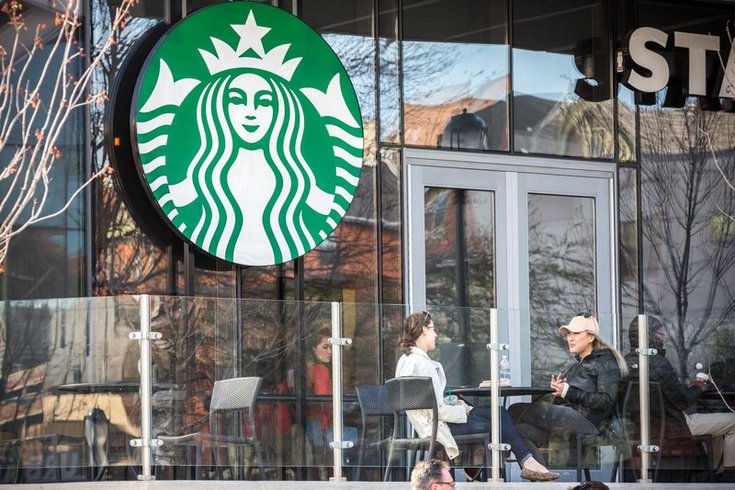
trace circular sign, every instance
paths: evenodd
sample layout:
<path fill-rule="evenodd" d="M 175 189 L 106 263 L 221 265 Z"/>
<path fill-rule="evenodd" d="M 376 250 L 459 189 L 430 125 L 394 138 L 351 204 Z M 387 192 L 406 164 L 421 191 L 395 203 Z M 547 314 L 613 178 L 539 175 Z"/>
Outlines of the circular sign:
<path fill-rule="evenodd" d="M 218 258 L 242 265 L 273 265 L 297 258 L 317 246 L 337 227 L 353 198 L 362 166 L 363 136 L 360 113 L 354 89 L 339 59 L 326 42 L 311 28 L 284 10 L 258 3 L 234 2 L 207 7 L 177 23 L 164 37 L 150 55 L 138 80 L 132 111 L 132 138 L 139 172 L 145 187 L 173 228 L 196 247 Z"/>

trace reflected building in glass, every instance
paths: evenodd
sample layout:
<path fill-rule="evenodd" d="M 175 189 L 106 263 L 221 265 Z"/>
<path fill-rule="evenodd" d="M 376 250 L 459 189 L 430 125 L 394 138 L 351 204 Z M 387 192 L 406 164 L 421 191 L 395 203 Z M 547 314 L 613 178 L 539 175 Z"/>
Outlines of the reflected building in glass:
<path fill-rule="evenodd" d="M 129 111 L 113 120 L 115 97 L 72 115 L 59 138 L 62 155 L 49 178 L 48 211 L 62 211 L 14 236 L 1 272 L 3 312 L 0 328 L 0 482 L 37 482 L 58 479 L 38 465 L 17 474 L 4 470 L 3 461 L 42 451 L 29 443 L 23 454 L 1 444 L 43 434 L 68 435 L 70 447 L 85 447 L 83 424 L 96 405 L 106 416 L 110 462 L 129 463 L 139 457 L 123 441 L 140 435 L 140 402 L 135 391 L 119 392 L 108 385 L 139 379 L 138 342 L 128 336 L 137 329 L 140 294 L 152 295 L 151 322 L 164 338 L 154 342 L 154 380 L 164 386 L 154 404 L 154 423 L 164 437 L 194 432 L 206 425 L 214 381 L 232 377 L 261 376 L 264 401 L 257 417 L 270 479 L 323 479 L 332 453 L 307 441 L 304 429 L 323 402 L 310 375 L 319 364 L 311 341 L 332 324 L 331 302 L 339 303 L 342 335 L 353 340 L 342 355 L 344 400 L 354 406 L 345 426 L 360 426 L 355 387 L 381 384 L 395 374 L 403 318 L 411 312 L 429 311 L 439 335 L 433 358 L 442 362 L 451 386 L 475 385 L 489 378 L 489 309 L 499 309 L 501 342 L 508 344 L 514 385 L 544 386 L 573 359 L 558 329 L 579 312 L 591 312 L 600 320 L 601 336 L 624 353 L 629 350 L 628 325 L 637 314 L 656 314 L 666 326 L 668 357 L 682 381 L 689 382 L 702 362 L 724 388 L 734 390 L 735 301 L 735 98 L 728 97 L 731 41 L 735 5 L 726 1 L 496 0 L 271 0 L 264 2 L 298 17 L 323 37 L 343 64 L 359 102 L 364 143 L 362 170 L 351 205 L 337 228 L 312 250 L 296 259 L 270 266 L 235 265 L 202 252 L 155 219 L 127 189 L 125 179 L 137 179 L 134 161 L 115 152 L 115 121 L 127 122 Z M 217 0 L 140 0 L 92 79 L 92 89 L 116 93 L 123 76 L 137 77 L 147 52 L 169 27 Z M 120 0 L 89 0 L 79 42 L 92 57 Z M 185 478 L 184 446 L 160 453 L 165 478 Z M 26 20 L 53 25 L 57 7 L 48 2 L 25 2 Z M 132 171 L 106 173 L 63 208 L 87 177 L 113 160 Z M 641 28 L 656 29 L 666 41 L 645 43 L 640 51 L 629 40 Z M 380 454 L 369 454 L 360 478 L 380 482 Z M 109 383 L 102 395 L 58 390 L 61 385 Z M 662 87 L 648 92 L 630 82 L 631 72 L 650 82 L 665 68 Z M 16 26 L 0 15 L 0 48 L 12 37 Z M 87 453 L 71 453 L 65 466 L 79 467 Z M 2 163 L 19 140 L 1 146 Z M 344 466 L 356 476 L 357 453 Z M 82 472 L 68 472 L 67 480 L 90 479 Z M 129 476 L 112 470 L 105 478 L 124 479 Z M 707 39 L 720 50 L 696 48 Z M 215 455 L 204 455 L 200 465 L 214 464 Z M 0 177 L 0 196 L 11 185 Z M 693 83 L 704 80 L 703 94 Z M 37 42 L 50 43 L 51 32 Z"/>

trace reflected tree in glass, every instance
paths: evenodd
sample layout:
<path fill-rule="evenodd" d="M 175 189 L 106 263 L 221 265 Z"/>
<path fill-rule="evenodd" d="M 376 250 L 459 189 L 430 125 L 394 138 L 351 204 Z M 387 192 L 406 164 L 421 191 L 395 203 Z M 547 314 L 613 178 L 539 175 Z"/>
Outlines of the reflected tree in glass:
<path fill-rule="evenodd" d="M 735 193 L 728 187 L 714 162 L 718 162 L 727 176 L 735 175 L 735 117 L 730 113 L 703 111 L 696 99 L 690 99 L 684 108 L 676 110 L 655 107 L 641 112 L 641 176 L 643 256 L 644 311 L 663 316 L 668 329 L 667 344 L 675 350 L 678 370 L 683 378 L 691 372 L 694 362 L 707 359 L 713 332 L 731 327 L 735 313 L 735 220 Z"/>
<path fill-rule="evenodd" d="M 594 200 L 590 198 L 528 194 L 529 256 L 529 291 L 532 351 L 544 354 L 531 356 L 532 385 L 545 387 L 552 373 L 558 372 L 569 364 L 570 358 L 565 338 L 559 334 L 559 326 L 566 323 L 574 313 L 583 312 L 596 313 L 596 278 Z"/>

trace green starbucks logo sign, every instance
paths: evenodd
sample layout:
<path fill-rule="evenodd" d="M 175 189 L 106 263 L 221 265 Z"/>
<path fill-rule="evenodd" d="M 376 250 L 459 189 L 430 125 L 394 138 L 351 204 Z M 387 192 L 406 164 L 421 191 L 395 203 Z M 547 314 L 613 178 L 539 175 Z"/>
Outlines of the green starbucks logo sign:
<path fill-rule="evenodd" d="M 327 43 L 311 28 L 285 11 L 261 3 L 234 2 L 208 7 L 182 20 L 166 34 L 149 57 L 138 81 L 133 107 L 133 144 L 137 149 L 139 170 L 152 197 L 175 229 L 197 247 L 216 257 L 244 265 L 271 265 L 294 259 L 314 248 L 337 227 L 353 198 L 362 165 L 363 135 L 357 97 L 342 64 Z"/>

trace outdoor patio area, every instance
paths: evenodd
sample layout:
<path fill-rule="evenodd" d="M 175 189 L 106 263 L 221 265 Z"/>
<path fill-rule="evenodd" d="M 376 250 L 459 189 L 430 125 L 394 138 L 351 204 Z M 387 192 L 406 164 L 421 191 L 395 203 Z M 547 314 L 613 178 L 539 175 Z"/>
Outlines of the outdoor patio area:
<path fill-rule="evenodd" d="M 370 490 L 383 489 L 407 489 L 411 485 L 406 482 L 366 482 L 272 481 L 232 481 L 228 482 L 216 482 L 220 490 L 236 489 L 267 490 L 297 490 L 338 489 Z M 192 490 L 203 490 L 212 488 L 212 481 L 185 481 L 119 482 L 101 482 L 58 484 L 27 484 L 24 488 L 41 490 L 62 489 L 74 486 L 76 490 L 103 490 L 107 489 L 126 490 L 179 490 L 183 489 Z M 541 488 L 560 489 L 572 488 L 575 483 L 499 483 L 495 484 L 474 482 L 475 483 L 457 483 L 456 487 L 460 489 L 537 489 Z M 644 490 L 649 489 L 709 489 L 713 488 L 712 484 L 684 484 L 662 483 L 656 484 L 608 483 L 610 490 L 628 488 Z M 735 483 L 719 484 L 717 489 L 735 489 Z"/>

